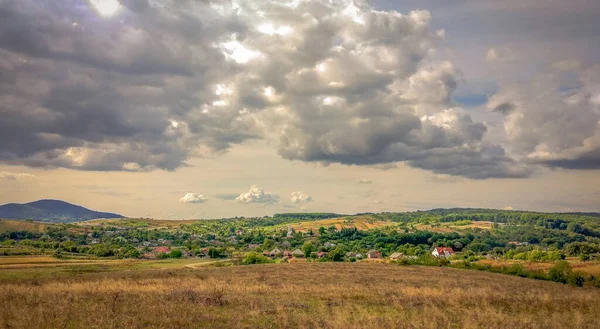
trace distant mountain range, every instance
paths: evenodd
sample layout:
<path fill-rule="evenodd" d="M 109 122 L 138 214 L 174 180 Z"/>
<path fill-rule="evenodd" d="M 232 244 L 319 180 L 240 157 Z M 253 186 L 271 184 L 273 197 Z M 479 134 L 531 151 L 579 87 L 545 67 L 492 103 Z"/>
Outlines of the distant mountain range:
<path fill-rule="evenodd" d="M 94 211 L 83 207 L 58 200 L 41 200 L 23 204 L 11 203 L 0 206 L 0 218 L 10 219 L 25 220 L 31 219 L 36 221 L 68 223 L 73 222 L 90 220 L 100 218 L 124 218 L 125 216 L 113 213 Z"/>

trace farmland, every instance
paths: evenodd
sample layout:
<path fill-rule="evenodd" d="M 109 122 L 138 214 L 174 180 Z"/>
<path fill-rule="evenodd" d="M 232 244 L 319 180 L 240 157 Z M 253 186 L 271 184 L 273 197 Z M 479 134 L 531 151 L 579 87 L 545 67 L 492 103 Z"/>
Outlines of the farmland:
<path fill-rule="evenodd" d="M 413 267 L 368 263 L 298 263 L 246 266 L 157 269 L 87 273 L 43 280 L 33 279 L 16 284 L 0 282 L 0 327 L 5 328 L 191 328 L 271 328 L 275 327 L 330 328 L 580 328 L 596 328 L 600 326 L 597 310 L 600 306 L 600 290 L 576 288 L 560 284 L 488 273 L 445 268 Z"/>
<path fill-rule="evenodd" d="M 356 228 L 359 230 L 368 230 L 375 229 L 394 224 L 391 221 L 378 219 L 373 216 L 351 216 L 329 219 L 313 221 L 306 221 L 289 225 L 298 232 L 306 232 L 310 230 L 314 231 L 318 231 L 319 227 L 327 227 L 334 226 L 336 230 L 340 230 L 344 228 Z"/>

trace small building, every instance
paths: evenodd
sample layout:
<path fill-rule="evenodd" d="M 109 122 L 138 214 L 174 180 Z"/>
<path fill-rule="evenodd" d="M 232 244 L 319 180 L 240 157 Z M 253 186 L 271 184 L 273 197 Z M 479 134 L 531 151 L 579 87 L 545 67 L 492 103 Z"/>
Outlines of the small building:
<path fill-rule="evenodd" d="M 356 258 L 356 254 L 352 252 L 347 252 L 346 255 L 347 258 Z"/>
<path fill-rule="evenodd" d="M 377 259 L 382 258 L 382 253 L 377 250 L 369 250 L 367 254 L 367 258 L 372 259 Z"/>
<path fill-rule="evenodd" d="M 360 253 L 357 253 L 355 256 L 356 259 L 363 259 L 364 257 L 364 255 Z"/>
<path fill-rule="evenodd" d="M 270 256 L 273 257 L 275 257 L 282 254 L 282 251 L 276 248 L 274 249 L 270 252 Z"/>
<path fill-rule="evenodd" d="M 162 246 L 154 248 L 154 253 L 168 253 L 170 252 L 170 248 L 165 246 Z"/>
<path fill-rule="evenodd" d="M 327 256 L 327 253 L 322 251 L 323 252 L 319 252 L 317 255 L 318 258 L 323 258 Z"/>
<path fill-rule="evenodd" d="M 285 250 L 283 253 L 283 256 L 287 258 L 289 258 L 293 257 L 292 253 L 293 252 L 289 250 Z"/>
<path fill-rule="evenodd" d="M 390 255 L 390 260 L 397 260 L 403 257 L 404 255 L 402 253 L 398 252 L 395 252 Z"/>
<path fill-rule="evenodd" d="M 301 258 L 304 257 L 304 252 L 299 249 L 295 249 L 292 253 L 292 256 L 295 257 Z"/>
<path fill-rule="evenodd" d="M 336 245 L 335 243 L 327 242 L 325 242 L 324 245 L 324 247 L 329 248 L 335 247 Z"/>
<path fill-rule="evenodd" d="M 432 255 L 435 257 L 442 258 L 448 258 L 454 254 L 454 252 L 452 248 L 450 247 L 437 247 L 432 251 Z"/>

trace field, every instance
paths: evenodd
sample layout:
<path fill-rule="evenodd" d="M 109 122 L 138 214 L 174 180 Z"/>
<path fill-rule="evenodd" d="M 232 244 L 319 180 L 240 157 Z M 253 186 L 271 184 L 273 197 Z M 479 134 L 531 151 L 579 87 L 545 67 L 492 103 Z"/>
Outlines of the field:
<path fill-rule="evenodd" d="M 48 256 L 19 256 L 17 257 L 0 257 L 0 282 L 18 282 L 36 279 L 65 278 L 88 273 L 97 273 L 131 271 L 148 270 L 157 269 L 162 270 L 171 269 L 194 268 L 207 265 L 211 265 L 220 262 L 212 259 L 180 259 L 158 260 L 143 260 L 125 259 L 121 260 L 97 258 L 87 259 L 82 258 L 70 259 L 58 259 Z"/>
<path fill-rule="evenodd" d="M 170 220 L 148 219 L 128 218 L 123 219 L 99 219 L 82 222 L 78 222 L 77 224 L 83 227 L 87 227 L 103 225 L 109 225 L 127 227 L 150 228 L 154 228 L 175 229 L 179 228 L 181 224 L 192 224 L 197 223 L 203 220 Z"/>
<path fill-rule="evenodd" d="M 546 272 L 556 263 L 552 262 L 534 262 L 518 260 L 512 260 L 499 259 L 495 260 L 481 260 L 477 262 L 484 264 L 489 264 L 495 267 L 509 266 L 513 264 L 521 264 L 525 269 L 532 270 L 540 270 Z M 578 259 L 579 258 L 571 257 L 567 259 L 573 270 L 581 271 L 588 274 L 596 275 L 600 275 L 600 261 L 591 261 L 583 262 Z"/>
<path fill-rule="evenodd" d="M 295 263 L 246 266 L 155 269 L 78 274 L 67 277 L 28 280 L 12 283 L 0 280 L 0 328 L 314 328 L 599 328 L 600 289 L 572 288 L 566 285 L 490 273 L 447 268 L 409 267 L 387 264 L 361 263 Z"/>
<path fill-rule="evenodd" d="M 45 232 L 47 228 L 53 226 L 53 224 L 43 223 L 28 221 L 12 220 L 4 219 L 0 219 L 0 232 L 23 231 L 28 231 L 32 232 L 41 233 Z"/>
<path fill-rule="evenodd" d="M 452 222 L 444 223 L 440 223 L 435 225 L 425 224 L 419 224 L 414 226 L 419 230 L 427 230 L 432 232 L 445 233 L 455 232 L 459 232 L 468 228 L 477 228 L 485 230 L 490 230 L 493 223 L 488 221 L 475 221 L 471 223 L 466 225 L 456 225 Z"/>
<path fill-rule="evenodd" d="M 317 232 L 320 226 L 327 228 L 331 226 L 335 226 L 337 231 L 343 228 L 353 228 L 355 227 L 360 230 L 369 230 L 393 224 L 391 221 L 384 221 L 377 219 L 372 216 L 351 216 L 349 217 L 345 217 L 321 220 L 313 221 L 307 221 L 299 223 L 296 223 L 289 225 L 298 232 L 305 232 L 309 230 L 313 230 L 313 232 Z"/>

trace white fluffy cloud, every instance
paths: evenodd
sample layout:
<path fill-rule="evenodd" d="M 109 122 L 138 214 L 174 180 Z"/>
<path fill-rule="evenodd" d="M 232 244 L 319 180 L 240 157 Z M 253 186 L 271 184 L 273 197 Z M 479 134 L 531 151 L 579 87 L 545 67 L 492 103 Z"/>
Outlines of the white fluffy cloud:
<path fill-rule="evenodd" d="M 526 176 L 500 146 L 487 143 L 483 138 L 488 128 L 452 103 L 452 95 L 462 78 L 452 63 L 438 59 L 435 53 L 444 36 L 430 28 L 431 14 L 424 9 L 405 13 L 375 10 L 364 0 L 159 1 L 127 0 L 118 12 L 121 24 L 112 19 L 80 19 L 95 14 L 84 6 L 38 5 L 32 0 L 11 0 L 2 8 L 11 19 L 0 22 L 0 68 L 4 74 L 0 82 L 0 162 L 40 167 L 65 167 L 83 170 L 145 171 L 159 169 L 174 170 L 185 165 L 188 159 L 222 152 L 249 139 L 269 139 L 284 159 L 354 165 L 380 165 L 400 162 L 437 173 L 475 178 Z"/>
<path fill-rule="evenodd" d="M 16 173 L 10 172 L 0 171 L 0 179 L 11 180 L 15 180 L 27 178 L 34 178 L 35 176 L 31 174 L 25 173 Z"/>
<path fill-rule="evenodd" d="M 568 65 L 564 64 L 555 65 L 556 72 L 550 72 L 534 78 L 529 84 L 502 86 L 498 92 L 488 100 L 488 107 L 491 111 L 501 113 L 504 118 L 504 131 L 510 146 L 509 150 L 515 157 L 519 157 L 528 162 L 544 164 L 548 166 L 575 169 L 600 169 L 600 65 L 579 69 L 579 65 Z M 565 69 L 578 76 L 579 85 L 568 91 L 561 91 L 565 76 Z"/>
<path fill-rule="evenodd" d="M 292 192 L 291 195 L 291 202 L 295 203 L 296 204 L 302 204 L 306 203 L 311 202 L 313 201 L 312 197 L 306 193 L 302 191 L 298 191 L 296 192 Z"/>
<path fill-rule="evenodd" d="M 265 193 L 263 189 L 256 186 L 257 185 L 252 185 L 248 192 L 242 193 L 234 199 L 242 203 L 251 203 L 270 204 L 279 202 L 279 198 L 276 194 Z"/>
<path fill-rule="evenodd" d="M 506 62 L 513 61 L 518 59 L 514 52 L 509 48 L 505 47 L 500 48 L 494 47 L 493 47 L 489 49 L 488 50 L 485 58 L 486 62 Z"/>
<path fill-rule="evenodd" d="M 203 203 L 209 199 L 205 196 L 201 194 L 193 193 L 186 193 L 179 201 L 179 202 L 184 203 Z"/>

